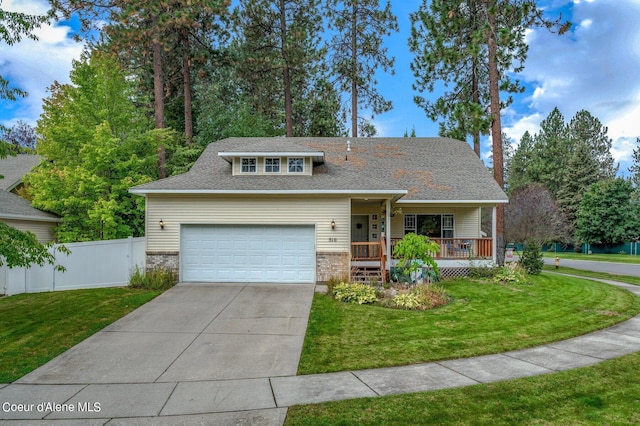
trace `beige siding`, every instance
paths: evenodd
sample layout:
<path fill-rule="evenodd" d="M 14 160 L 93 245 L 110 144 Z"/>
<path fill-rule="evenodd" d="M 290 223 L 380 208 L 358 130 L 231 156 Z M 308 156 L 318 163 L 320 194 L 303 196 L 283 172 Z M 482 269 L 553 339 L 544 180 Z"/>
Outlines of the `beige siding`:
<path fill-rule="evenodd" d="M 473 206 L 466 207 L 448 206 L 444 205 L 440 207 L 429 205 L 422 206 L 416 205 L 406 206 L 408 205 L 402 205 L 402 214 L 396 215 L 391 221 L 391 238 L 402 238 L 404 235 L 404 214 L 454 214 L 454 234 L 455 238 L 481 238 L 481 208 Z"/>
<path fill-rule="evenodd" d="M 316 226 L 316 252 L 344 252 L 349 250 L 350 202 L 348 198 L 325 197 L 290 197 L 280 196 L 262 197 L 256 196 L 248 197 L 189 196 L 147 195 L 147 251 L 178 251 L 180 242 L 180 224 L 307 224 Z M 160 229 L 159 222 L 161 218 L 165 225 L 164 229 Z M 331 229 L 332 219 L 336 224 L 336 230 Z"/>
<path fill-rule="evenodd" d="M 43 243 L 54 241 L 54 234 L 53 229 L 56 224 L 49 222 L 32 221 L 9 219 L 2 219 L 3 222 L 12 227 L 22 231 L 29 231 L 35 234 L 39 242 Z"/>
<path fill-rule="evenodd" d="M 289 176 L 296 175 L 303 175 L 301 176 L 311 175 L 313 167 L 312 158 L 308 157 L 304 158 L 304 173 L 288 173 L 288 157 L 274 156 L 267 157 L 238 157 L 233 159 L 233 167 L 232 165 L 233 175 L 247 175 L 241 172 L 241 158 L 257 158 L 257 169 L 256 173 L 251 173 L 250 175 L 289 175 Z M 280 173 L 265 173 L 264 168 L 265 158 L 280 158 Z"/>

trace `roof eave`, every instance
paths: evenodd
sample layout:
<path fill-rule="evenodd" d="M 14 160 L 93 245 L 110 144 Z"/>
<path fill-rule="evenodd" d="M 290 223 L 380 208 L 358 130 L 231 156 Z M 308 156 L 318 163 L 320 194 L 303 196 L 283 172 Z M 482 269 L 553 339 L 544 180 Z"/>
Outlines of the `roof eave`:
<path fill-rule="evenodd" d="M 349 195 L 376 195 L 399 196 L 403 196 L 407 194 L 407 190 L 397 190 L 392 189 L 384 190 L 352 190 L 348 189 L 342 190 L 329 189 L 325 190 L 261 190 L 256 189 L 248 190 L 232 190 L 200 189 L 139 189 L 133 188 L 128 191 L 136 195 L 159 194 L 174 194 L 178 195 L 195 194 L 230 195 L 261 195 L 265 194 L 270 195 L 311 195 L 315 194 L 330 195 L 334 194 Z"/>
<path fill-rule="evenodd" d="M 53 222 L 58 223 L 62 220 L 60 218 L 52 217 L 45 217 L 25 215 L 9 214 L 0 214 L 0 219 L 24 220 L 28 221 L 47 222 Z"/>
<path fill-rule="evenodd" d="M 435 200 L 431 199 L 427 200 L 415 200 L 399 200 L 398 203 L 405 204 L 492 204 L 505 204 L 510 201 L 507 199 L 485 200 L 454 200 L 456 199 L 448 200 Z"/>

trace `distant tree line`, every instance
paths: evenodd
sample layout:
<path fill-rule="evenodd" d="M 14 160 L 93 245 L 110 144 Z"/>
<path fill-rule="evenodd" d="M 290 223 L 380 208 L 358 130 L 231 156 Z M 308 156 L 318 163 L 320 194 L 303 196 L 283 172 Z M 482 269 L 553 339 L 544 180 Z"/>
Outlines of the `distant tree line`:
<path fill-rule="evenodd" d="M 506 188 L 510 196 L 510 202 L 506 211 L 506 234 L 508 241 L 522 243 L 529 239 L 534 239 L 540 244 L 547 242 L 561 242 L 579 247 L 581 243 L 598 244 L 611 246 L 638 240 L 640 232 L 640 139 L 634 153 L 633 165 L 629 168 L 629 178 L 617 177 L 619 167 L 615 162 L 611 153 L 612 140 L 607 136 L 607 128 L 587 111 L 581 110 L 567 123 L 557 107 L 541 122 L 539 132 L 533 135 L 527 131 L 522 137 L 516 150 L 506 163 Z"/>

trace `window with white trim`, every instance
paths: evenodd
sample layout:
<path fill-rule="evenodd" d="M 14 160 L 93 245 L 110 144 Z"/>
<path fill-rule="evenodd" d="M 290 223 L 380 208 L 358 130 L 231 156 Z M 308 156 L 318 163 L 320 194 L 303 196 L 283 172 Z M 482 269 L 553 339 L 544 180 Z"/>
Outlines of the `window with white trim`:
<path fill-rule="evenodd" d="M 280 173 L 280 158 L 265 158 L 264 169 L 265 173 Z"/>
<path fill-rule="evenodd" d="M 413 214 L 404 214 L 404 233 L 414 233 L 427 236 L 431 238 L 454 238 L 454 215 L 450 214 L 431 214 L 427 215 Z"/>
<path fill-rule="evenodd" d="M 242 158 L 241 161 L 241 173 L 256 173 L 257 171 L 257 158 Z"/>
<path fill-rule="evenodd" d="M 292 158 L 288 158 L 288 172 L 291 173 L 304 173 L 304 158 L 300 157 L 290 157 Z"/>

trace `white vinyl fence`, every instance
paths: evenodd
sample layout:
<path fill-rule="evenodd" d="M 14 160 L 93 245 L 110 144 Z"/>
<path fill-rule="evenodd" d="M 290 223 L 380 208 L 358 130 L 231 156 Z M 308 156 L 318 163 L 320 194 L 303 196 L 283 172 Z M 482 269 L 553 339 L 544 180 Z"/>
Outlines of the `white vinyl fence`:
<path fill-rule="evenodd" d="M 6 265 L 0 266 L 0 294 L 12 295 L 22 293 L 121 286 L 128 286 L 129 279 L 136 266 L 144 270 L 145 265 L 145 238 L 129 238 L 125 239 L 63 244 L 71 251 L 69 255 L 56 251 L 56 244 L 51 248 L 56 258 L 56 265 L 60 265 L 67 269 L 63 272 L 56 271 L 53 265 L 47 264 L 41 267 L 37 265 L 27 268 L 17 268 L 9 269 Z"/>

